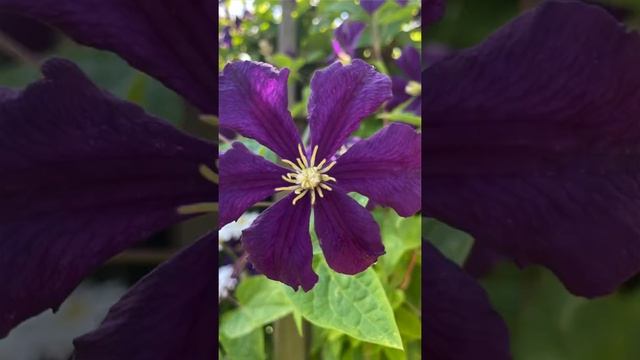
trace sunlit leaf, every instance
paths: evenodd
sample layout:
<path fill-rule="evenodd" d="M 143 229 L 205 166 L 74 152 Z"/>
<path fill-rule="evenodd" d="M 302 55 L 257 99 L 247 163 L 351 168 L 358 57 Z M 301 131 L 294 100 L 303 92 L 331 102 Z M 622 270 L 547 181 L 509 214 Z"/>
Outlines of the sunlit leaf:
<path fill-rule="evenodd" d="M 305 293 L 301 291 L 295 292 L 288 288 L 282 287 L 293 303 L 306 319 L 315 325 L 340 331 L 356 339 L 395 348 L 402 348 L 402 342 L 392 309 L 378 277 L 371 268 L 355 276 L 342 275 L 330 270 L 323 258 L 319 256 L 315 260 L 315 270 L 319 276 L 319 281 L 311 291 Z"/>

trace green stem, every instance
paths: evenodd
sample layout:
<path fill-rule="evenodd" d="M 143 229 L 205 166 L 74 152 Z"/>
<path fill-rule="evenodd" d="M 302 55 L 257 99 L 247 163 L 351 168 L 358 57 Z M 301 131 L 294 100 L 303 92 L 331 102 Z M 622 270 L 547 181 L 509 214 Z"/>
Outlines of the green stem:
<path fill-rule="evenodd" d="M 304 338 L 298 334 L 292 314 L 279 320 L 274 323 L 274 338 L 273 359 L 275 360 L 306 359 L 305 345 Z"/>

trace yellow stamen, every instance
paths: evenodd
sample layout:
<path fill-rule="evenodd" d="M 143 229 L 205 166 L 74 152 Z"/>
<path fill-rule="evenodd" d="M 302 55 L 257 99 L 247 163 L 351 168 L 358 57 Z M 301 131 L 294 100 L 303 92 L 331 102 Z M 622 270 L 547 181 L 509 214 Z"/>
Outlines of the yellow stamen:
<path fill-rule="evenodd" d="M 335 166 L 336 162 L 337 161 L 334 161 L 321 171 L 323 173 L 325 173 L 332 169 Z"/>
<path fill-rule="evenodd" d="M 208 202 L 202 202 L 204 203 L 199 203 L 188 205 L 178 207 L 177 212 L 182 215 L 200 214 L 218 212 L 218 203 Z"/>
<path fill-rule="evenodd" d="M 217 174 L 210 168 L 207 166 L 203 164 L 202 163 L 199 167 L 199 171 L 202 176 L 208 180 L 214 183 L 218 184 L 219 182 L 219 178 Z"/>
<path fill-rule="evenodd" d="M 297 189 L 298 187 L 298 185 L 292 185 L 294 186 L 282 187 L 275 188 L 275 191 L 292 191 Z"/>
<path fill-rule="evenodd" d="M 282 163 L 283 162 L 290 166 L 295 170 L 297 171 L 301 171 L 302 169 L 300 168 L 295 164 L 291 161 L 284 159 L 282 159 Z"/>
<path fill-rule="evenodd" d="M 325 181 L 332 181 L 336 182 L 338 181 L 334 178 L 330 176 L 323 174 L 321 177 L 322 180 Z"/>
<path fill-rule="evenodd" d="M 294 205 L 303 197 L 310 192 L 310 201 L 313 206 L 319 198 L 323 198 L 324 194 L 323 190 L 332 191 L 332 188 L 325 183 L 331 181 L 336 182 L 335 178 L 325 174 L 334 167 L 336 163 L 335 161 L 323 168 L 327 163 L 327 159 L 322 159 L 316 166 L 317 155 L 320 148 L 316 145 L 314 146 L 310 157 L 307 158 L 304 152 L 304 148 L 301 143 L 297 146 L 300 157 L 295 159 L 296 163 L 290 160 L 284 159 L 282 161 L 290 166 L 295 172 L 287 173 L 280 177 L 286 182 L 294 185 L 279 187 L 274 190 L 279 191 L 291 191 L 295 196 L 292 202 Z"/>
<path fill-rule="evenodd" d="M 300 159 L 301 159 L 304 165 L 304 167 L 309 167 L 309 165 L 308 163 L 301 144 L 298 144 L 298 150 L 300 155 Z"/>
<path fill-rule="evenodd" d="M 326 159 L 324 159 L 316 166 L 314 166 L 318 169 L 322 168 L 322 166 L 326 163 Z"/>
<path fill-rule="evenodd" d="M 322 182 L 319 186 L 323 189 L 327 190 L 328 191 L 332 191 L 332 188 L 329 186 L 323 183 Z"/>
<path fill-rule="evenodd" d="M 313 149 L 312 155 L 310 161 L 310 167 L 314 167 L 316 157 L 318 149 L 318 145 L 315 145 Z"/>
<path fill-rule="evenodd" d="M 308 167 L 302 162 L 300 158 L 297 158 L 296 160 L 299 166 L 302 170 L 299 170 L 301 171 Z"/>
<path fill-rule="evenodd" d="M 292 204 L 295 205 L 297 201 L 301 199 L 301 198 L 305 196 L 308 191 L 309 190 L 305 190 L 293 199 Z"/>
<path fill-rule="evenodd" d="M 282 179 L 290 183 L 297 184 L 297 181 L 296 180 L 289 177 L 288 176 L 292 174 L 287 174 L 287 176 L 282 175 Z"/>

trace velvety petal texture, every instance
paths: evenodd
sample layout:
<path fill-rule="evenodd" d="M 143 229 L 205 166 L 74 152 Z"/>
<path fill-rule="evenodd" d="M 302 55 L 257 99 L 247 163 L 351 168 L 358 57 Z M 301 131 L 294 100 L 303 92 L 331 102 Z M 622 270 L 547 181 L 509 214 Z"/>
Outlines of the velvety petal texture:
<path fill-rule="evenodd" d="M 336 56 L 339 56 L 341 52 L 353 57 L 359 40 L 365 27 L 365 23 L 356 21 L 344 21 L 334 32 L 333 47 Z"/>
<path fill-rule="evenodd" d="M 306 291 L 310 290 L 318 280 L 318 276 L 313 272 L 312 265 L 313 252 L 309 229 L 309 222 L 311 211 L 311 204 L 307 196 L 292 206 L 292 200 L 296 195 L 291 193 L 261 213 L 259 217 L 254 220 L 251 227 L 243 231 L 242 243 L 249 256 L 249 260 L 257 270 L 273 280 L 280 281 L 290 286 L 296 291 L 300 285 Z"/>
<path fill-rule="evenodd" d="M 486 293 L 475 281 L 454 263 L 445 257 L 432 245 L 427 241 L 423 241 L 424 264 L 423 279 L 424 355 L 425 359 L 444 360 L 506 360 L 510 360 L 508 330 L 504 322 L 492 308 Z"/>
<path fill-rule="evenodd" d="M 298 156 L 297 146 L 302 143 L 288 108 L 287 89 L 288 69 L 279 70 L 268 64 L 249 61 L 238 61 L 226 65 L 219 79 L 219 104 L 220 126 L 236 131 L 244 136 L 255 139 L 272 150 L 284 159 L 293 160 Z"/>
<path fill-rule="evenodd" d="M 399 123 L 393 123 L 379 131 L 370 138 L 356 142 L 344 155 L 340 157 L 331 173 L 337 180 L 337 184 L 347 192 L 358 192 L 378 204 L 393 207 L 400 216 L 411 216 L 421 209 L 421 135 L 408 125 Z"/>
<path fill-rule="evenodd" d="M 609 293 L 640 270 L 640 121 L 640 36 L 635 32 L 629 32 L 601 8 L 576 2 L 554 2 L 547 2 L 506 25 L 482 44 L 436 64 L 425 71 L 425 79 L 424 154 L 423 181 L 427 190 L 422 204 L 425 213 L 473 235 L 478 242 L 484 242 L 521 264 L 533 263 L 545 265 L 553 271 L 574 294 L 596 296 Z"/>
<path fill-rule="evenodd" d="M 275 193 L 275 188 L 289 185 L 281 177 L 290 171 L 274 164 L 253 153 L 242 144 L 234 141 L 232 148 L 221 155 L 219 160 L 220 180 L 219 222 L 221 226 L 237 219 L 251 206 L 257 202 L 263 200 Z"/>
<path fill-rule="evenodd" d="M 43 66 L 44 79 L 19 92 L 0 91 L 0 245 L 0 338 L 18 323 L 49 308 L 57 308 L 82 279 L 107 259 L 140 240 L 182 219 L 175 210 L 182 205 L 217 200 L 217 186 L 203 178 L 197 170 L 201 164 L 213 165 L 217 155 L 217 146 L 188 136 L 162 121 L 146 114 L 137 106 L 118 100 L 95 87 L 74 64 L 62 60 L 51 60 Z"/>
<path fill-rule="evenodd" d="M 388 77 L 376 71 L 374 67 L 359 59 L 355 59 L 350 65 L 343 65 L 337 62 L 322 70 L 316 71 L 311 81 L 311 93 L 308 108 L 311 137 L 311 146 L 319 145 L 317 159 L 328 159 L 342 146 L 349 135 L 357 129 L 362 119 L 369 115 L 379 108 L 382 103 L 391 97 L 391 82 Z"/>
<path fill-rule="evenodd" d="M 75 40 L 84 45 L 115 52 L 135 67 L 153 76 L 183 96 L 205 113 L 213 114 L 217 110 L 213 99 L 216 89 L 217 40 L 216 31 L 217 17 L 216 2 L 208 0 L 103 0 L 0 0 L 0 10 L 13 11 L 39 20 L 60 29 Z"/>
<path fill-rule="evenodd" d="M 384 254 L 384 247 L 381 240 L 379 226 L 368 211 L 336 186 L 333 191 L 326 191 L 323 198 L 318 199 L 314 207 L 315 230 L 328 265 L 335 271 L 346 274 L 356 274 L 365 270 L 376 261 L 378 257 Z"/>
<path fill-rule="evenodd" d="M 75 360 L 107 360 L 118 359 L 141 360 L 166 360 L 181 359 L 208 360 L 216 358 L 218 349 L 216 340 L 217 328 L 217 273 L 215 266 L 218 254 L 217 236 L 213 233 L 204 237 L 146 276 L 130 289 L 117 304 L 113 306 L 99 328 L 75 340 Z"/>

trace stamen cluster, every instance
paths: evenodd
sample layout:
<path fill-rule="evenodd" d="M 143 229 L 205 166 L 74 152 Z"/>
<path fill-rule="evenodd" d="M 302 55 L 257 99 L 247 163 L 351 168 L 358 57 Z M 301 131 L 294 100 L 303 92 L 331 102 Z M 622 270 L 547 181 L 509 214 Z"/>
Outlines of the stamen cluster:
<path fill-rule="evenodd" d="M 318 148 L 317 144 L 314 148 L 310 159 L 306 158 L 301 144 L 299 144 L 298 149 L 300 157 L 296 158 L 296 162 L 284 159 L 282 161 L 291 167 L 295 171 L 282 176 L 283 180 L 294 185 L 276 188 L 275 191 L 293 191 L 297 196 L 292 200 L 293 205 L 308 193 L 310 193 L 311 201 L 312 206 L 316 201 L 316 192 L 321 199 L 324 196 L 323 189 L 331 192 L 332 188 L 325 183 L 331 181 L 336 182 L 336 179 L 326 174 L 336 163 L 335 161 L 322 168 L 327 162 L 325 158 L 316 165 L 315 164 Z"/>

